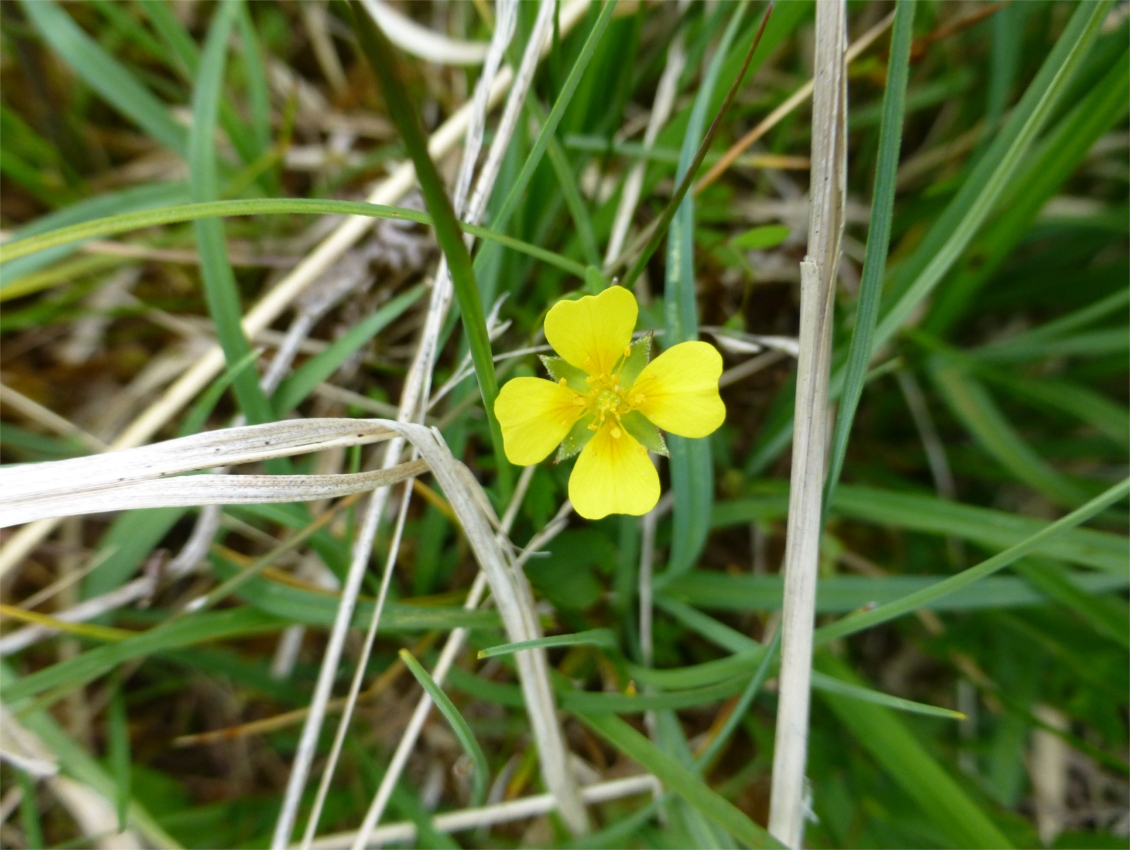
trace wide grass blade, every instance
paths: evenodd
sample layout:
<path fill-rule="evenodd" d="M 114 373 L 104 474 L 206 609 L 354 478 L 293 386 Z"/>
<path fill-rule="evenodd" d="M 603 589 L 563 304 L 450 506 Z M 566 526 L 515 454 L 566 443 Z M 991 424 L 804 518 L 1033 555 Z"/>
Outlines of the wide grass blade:
<path fill-rule="evenodd" d="M 690 571 L 667 585 L 655 601 L 662 606 L 683 603 L 717 611 L 771 611 L 780 609 L 782 598 L 782 579 L 775 575 L 730 575 L 706 571 Z M 816 611 L 822 614 L 846 614 L 897 601 L 909 594 L 927 590 L 946 580 L 946 575 L 898 575 L 870 577 L 844 575 L 822 578 L 817 592 Z M 1038 606 L 1046 602 L 1044 594 L 1032 588 L 1027 581 L 1013 577 L 995 576 L 981 579 L 976 585 L 957 590 L 926 603 L 924 607 L 934 611 L 968 611 Z M 1092 597 L 1104 594 L 1115 594 L 1130 587 L 1130 578 L 1123 567 L 1122 575 L 1100 573 L 1065 571 L 1064 576 L 1077 593 Z"/>
<path fill-rule="evenodd" d="M 485 755 L 466 720 L 452 702 L 427 671 L 407 649 L 402 649 L 398 655 L 443 714 L 452 728 L 474 766 L 472 800 L 472 806 L 481 806 L 485 799 L 489 774 L 489 766 Z"/>
<path fill-rule="evenodd" d="M 959 537 L 987 548 L 1003 549 L 1016 544 L 1046 528 L 1047 524 L 1037 519 L 993 509 L 957 503 L 919 492 L 886 490 L 856 485 L 844 485 L 838 488 L 833 508 L 833 515 L 883 526 L 930 534 Z M 1041 555 L 1092 567 L 1120 575 L 1125 574 L 1127 539 L 1123 536 L 1092 529 L 1076 528 L 1041 542 L 1036 551 Z M 787 490 L 773 487 L 773 492 L 747 499 L 715 503 L 712 523 L 717 528 L 784 517 L 787 506 Z"/>

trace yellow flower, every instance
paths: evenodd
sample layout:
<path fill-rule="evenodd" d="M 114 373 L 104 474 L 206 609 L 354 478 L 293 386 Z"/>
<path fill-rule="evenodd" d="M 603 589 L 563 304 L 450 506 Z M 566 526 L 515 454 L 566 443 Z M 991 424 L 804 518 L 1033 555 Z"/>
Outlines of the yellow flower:
<path fill-rule="evenodd" d="M 595 296 L 558 302 L 545 319 L 545 337 L 560 357 L 541 358 L 554 381 L 535 378 L 514 378 L 501 389 L 495 405 L 507 457 L 515 465 L 528 466 L 542 461 L 557 447 L 557 462 L 581 452 L 569 481 L 569 496 L 578 514 L 591 520 L 615 513 L 642 515 L 655 506 L 660 494 L 660 482 L 647 450 L 667 454 L 660 428 L 682 437 L 703 438 L 721 426 L 726 412 L 717 389 L 723 361 L 714 346 L 696 340 L 675 345 L 648 363 L 651 334 L 631 343 L 638 311 L 633 293 L 616 285 Z"/>

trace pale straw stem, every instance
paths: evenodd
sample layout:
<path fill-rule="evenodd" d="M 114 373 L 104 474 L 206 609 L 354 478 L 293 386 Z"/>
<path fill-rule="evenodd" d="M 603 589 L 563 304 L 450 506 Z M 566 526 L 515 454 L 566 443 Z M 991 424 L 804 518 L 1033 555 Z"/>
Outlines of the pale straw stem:
<path fill-rule="evenodd" d="M 813 110 L 811 201 L 808 255 L 801 264 L 801 310 L 795 418 L 786 547 L 782 631 L 782 650 L 769 827 L 771 833 L 789 847 L 800 847 L 803 837 L 805 774 L 817 571 L 822 523 L 822 505 L 828 413 L 827 393 L 832 342 L 833 302 L 843 223 L 846 161 L 846 13 L 844 0 L 825 0 L 816 5 L 816 39 Z"/>
<path fill-rule="evenodd" d="M 547 814 L 557 809 L 557 803 L 552 794 L 540 794 L 493 805 L 440 814 L 431 823 L 436 831 L 449 833 L 506 823 Z M 417 836 L 415 823 L 402 822 L 384 826 L 372 831 L 364 842 L 357 843 L 358 833 L 344 833 L 327 836 L 317 840 L 311 846 L 311 850 L 345 850 L 349 848 L 378 848 L 389 844 L 412 842 Z M 661 789 L 659 782 L 653 775 L 647 774 L 617 779 L 582 788 L 580 794 L 585 804 L 594 805 Z"/>

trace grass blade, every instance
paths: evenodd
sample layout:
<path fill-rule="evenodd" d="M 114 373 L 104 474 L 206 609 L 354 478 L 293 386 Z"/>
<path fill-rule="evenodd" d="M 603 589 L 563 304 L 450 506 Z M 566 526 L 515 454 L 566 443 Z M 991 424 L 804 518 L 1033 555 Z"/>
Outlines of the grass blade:
<path fill-rule="evenodd" d="M 1130 91 L 1130 57 L 1123 53 L 1103 79 L 1041 140 L 1037 149 L 1018 173 L 999 216 L 989 225 L 977 243 L 979 250 L 970 253 L 976 256 L 966 263 L 937 295 L 924 326 L 931 333 L 945 336 L 965 311 L 977 292 L 988 282 L 1019 243 L 1040 211 L 1076 169 L 1098 139 L 1126 114 Z"/>
<path fill-rule="evenodd" d="M 663 605 L 683 603 L 717 611 L 771 611 L 780 609 L 782 598 L 782 578 L 777 575 L 730 575 L 707 571 L 690 571 L 667 585 L 657 601 Z M 896 601 L 907 595 L 928 589 L 946 580 L 949 576 L 920 574 L 876 577 L 841 575 L 821 579 L 816 602 L 816 612 L 822 614 L 846 614 Z M 1043 593 L 1035 590 L 1023 579 L 997 576 L 981 579 L 976 585 L 957 590 L 927 603 L 924 607 L 936 611 L 971 611 L 1042 605 L 1047 601 Z M 1092 597 L 1119 592 L 1130 586 L 1130 579 L 1123 566 L 1122 575 L 1085 572 L 1065 571 L 1063 575 L 1077 593 Z"/>
<path fill-rule="evenodd" d="M 595 715 L 577 714 L 581 720 L 619 750 L 646 768 L 696 810 L 738 840 L 750 847 L 783 847 L 780 843 L 739 809 L 708 787 L 696 773 L 682 764 L 674 757 L 660 750 L 649 740 L 626 722 L 613 715 Z"/>
<path fill-rule="evenodd" d="M 966 716 L 961 712 L 904 699 L 842 680 L 814 670 L 812 676 L 813 689 L 909 713 L 955 720 L 966 720 Z"/>
<path fill-rule="evenodd" d="M 857 632 L 908 613 L 958 589 L 968 586 L 1011 564 L 1036 550 L 1041 543 L 1086 521 L 1130 494 L 1130 477 L 1063 517 L 1036 534 L 985 561 L 933 586 L 867 612 L 842 619 L 832 624 L 817 629 L 814 640 L 817 645 Z"/>
<path fill-rule="evenodd" d="M 313 392 L 316 386 L 329 378 L 344 362 L 378 333 L 398 318 L 424 294 L 425 290 L 421 284 L 396 297 L 371 316 L 359 323 L 324 351 L 304 363 L 281 383 L 272 398 L 272 404 L 279 418 L 292 410 Z"/>
<path fill-rule="evenodd" d="M 128 810 L 131 799 L 131 763 L 128 718 L 124 694 L 120 680 L 116 684 L 106 710 L 109 764 L 117 789 L 117 809 L 119 829 L 125 831 L 128 821 Z"/>
<path fill-rule="evenodd" d="M 20 803 L 21 824 L 27 846 L 33 850 L 46 847 L 38 805 L 36 784 L 25 771 L 17 768 L 15 772 L 17 782 L 22 792 Z"/>
<path fill-rule="evenodd" d="M 842 468 L 853 421 L 863 389 L 873 348 L 871 339 L 877 321 L 889 246 L 906 95 L 910 50 L 913 34 L 913 22 L 916 5 L 915 0 L 899 0 L 896 6 L 886 84 L 869 230 L 854 327 L 834 434 L 823 501 L 825 515 L 833 499 Z"/>
<path fill-rule="evenodd" d="M 895 302 L 885 312 L 877 327 L 872 344 L 874 351 L 886 343 L 904 323 L 916 307 L 934 288 L 959 257 L 998 202 L 1083 59 L 1110 7 L 1106 1 L 1079 5 L 1065 30 L 1003 128 L 913 256 L 906 261 L 893 286 Z"/>
<path fill-rule="evenodd" d="M 1022 559 L 1016 563 L 1014 569 L 1038 590 L 1076 613 L 1098 632 L 1108 637 L 1126 649 L 1130 649 L 1130 617 L 1127 613 L 1125 604 L 1118 597 L 1092 596 L 1081 589 L 1070 578 L 1070 573 L 1058 564 L 1038 559 Z"/>
<path fill-rule="evenodd" d="M 217 8 L 209 30 L 197 77 L 192 106 L 193 118 L 188 147 L 189 172 L 193 199 L 199 202 L 215 201 L 219 194 L 216 151 L 214 142 L 228 43 L 241 3 L 237 0 L 228 0 Z M 223 223 L 217 219 L 202 219 L 193 223 L 200 259 L 200 269 L 208 305 L 218 340 L 229 366 L 239 362 L 252 350 L 241 325 L 242 311 L 236 281 L 228 258 Z M 274 415 L 254 369 L 243 369 L 233 379 L 233 389 L 241 410 L 251 425 L 273 421 Z"/>
<path fill-rule="evenodd" d="M 482 659 L 511 654 L 526 649 L 582 645 L 589 645 L 607 648 L 615 648 L 617 644 L 615 634 L 609 629 L 601 628 L 570 634 L 552 636 L 514 643 L 507 643 L 485 649 L 478 652 L 478 658 Z"/>
<path fill-rule="evenodd" d="M 53 243 L 54 247 L 47 246 L 38 256 L 28 256 L 35 251 L 27 251 L 17 259 L 9 259 L 5 247 L 76 225 L 131 212 L 183 203 L 190 199 L 188 183 L 156 183 L 99 195 L 43 216 L 17 229 L 10 240 L 0 247 L 0 256 L 4 264 L 0 268 L 0 302 L 31 292 L 21 287 L 21 279 L 72 253 L 78 246 L 65 244 L 74 241 L 69 239 Z"/>
<path fill-rule="evenodd" d="M 248 199 L 194 203 L 149 209 L 159 203 L 165 204 L 182 195 L 187 187 L 181 184 L 168 184 L 171 188 L 160 186 L 162 192 L 136 190 L 137 201 L 121 199 L 145 208 L 137 211 L 91 220 L 86 213 L 77 217 L 80 223 L 63 226 L 64 220 L 73 221 L 77 207 L 44 217 L 35 231 L 0 245 L 0 260 L 6 273 L 21 259 L 74 242 L 160 225 L 217 217 L 280 214 L 327 214 L 386 218 L 432 225 L 432 217 L 418 210 L 365 202 L 315 199 Z M 559 254 L 483 227 L 461 222 L 460 227 L 467 233 L 526 254 L 575 275 L 583 277 L 586 266 Z M 91 202 L 90 212 L 101 208 L 104 197 Z M 48 219 L 59 227 L 47 230 Z"/>
<path fill-rule="evenodd" d="M 615 9 L 616 2 L 605 2 L 551 110 L 540 131 L 537 139 L 517 177 L 512 181 L 510 190 L 491 222 L 493 228 L 500 231 L 504 228 L 523 197 L 530 182 L 573 96 Z M 483 258 L 487 252 L 481 250 L 476 259 L 476 265 L 487 262 Z"/>
<path fill-rule="evenodd" d="M 245 636 L 280 630 L 287 622 L 249 607 L 243 607 L 189 617 L 156 627 L 132 637 L 88 651 L 78 656 L 21 678 L 5 687 L 5 699 L 12 704 L 52 689 L 51 700 L 57 699 L 106 673 L 125 661 L 207 641 L 240 635 Z"/>
<path fill-rule="evenodd" d="M 960 368 L 941 359 L 935 359 L 931 372 L 940 393 L 954 414 L 987 453 L 1019 480 L 1063 506 L 1074 507 L 1085 501 L 1086 493 L 1065 476 L 1045 463 L 1005 417 L 984 387 Z"/>
<path fill-rule="evenodd" d="M 743 2 L 735 7 L 728 25 L 707 69 L 696 97 L 683 142 L 676 178 L 682 181 L 660 220 L 651 241 L 633 266 L 637 275 L 663 235 L 668 238 L 665 286 L 667 346 L 698 338 L 698 311 L 695 292 L 694 259 L 695 202 L 687 193 L 724 114 L 742 82 L 764 30 L 772 7 L 767 7 L 756 36 L 718 114 L 703 138 L 703 127 L 724 60 L 737 34 L 748 3 Z M 670 454 L 669 466 L 674 497 L 673 516 L 674 535 L 669 560 L 669 571 L 681 572 L 691 568 L 705 544 L 709 529 L 709 514 L 714 488 L 712 454 L 709 440 L 693 440 L 671 435 L 667 441 Z M 624 281 L 624 286 L 631 286 L 634 279 L 630 270 Z"/>
<path fill-rule="evenodd" d="M 161 144 L 184 156 L 188 147 L 188 135 L 184 127 L 174 120 L 167 107 L 146 88 L 124 67 L 81 29 L 64 10 L 54 3 L 41 0 L 24 1 L 20 6 L 43 37 L 83 81 L 115 108 Z"/>
<path fill-rule="evenodd" d="M 954 779 L 939 766 L 892 712 L 883 707 L 855 699 L 846 699 L 831 691 L 823 690 L 822 698 L 860 743 L 920 807 L 923 814 L 931 819 L 951 837 L 957 847 L 1004 848 L 1012 846 L 992 821 L 965 793 Z M 857 687 L 859 679 L 845 663 L 821 652 L 816 663 L 831 677 Z"/>
<path fill-rule="evenodd" d="M 474 766 L 472 800 L 472 806 L 480 806 L 485 799 L 489 769 L 486 756 L 465 719 L 452 702 L 427 671 L 407 649 L 401 649 L 399 653 L 400 658 L 443 714 L 452 728 Z"/>
<path fill-rule="evenodd" d="M 683 202 L 722 121 L 735 95 L 740 88 L 764 32 L 772 10 L 772 3 L 769 4 L 739 72 L 727 93 L 710 127 L 700 142 L 692 159 L 688 154 L 688 143 L 693 151 L 695 144 L 686 140 L 699 137 L 713 90 L 729 47 L 737 33 L 737 27 L 748 3 L 747 0 L 736 11 L 711 64 L 692 109 L 691 126 L 698 125 L 695 133 L 688 131 L 680 157 L 680 165 L 676 176 L 682 178 L 675 192 L 656 225 L 647 243 L 623 277 L 622 285 L 631 288 L 671 226 L 677 212 L 683 208 Z"/>

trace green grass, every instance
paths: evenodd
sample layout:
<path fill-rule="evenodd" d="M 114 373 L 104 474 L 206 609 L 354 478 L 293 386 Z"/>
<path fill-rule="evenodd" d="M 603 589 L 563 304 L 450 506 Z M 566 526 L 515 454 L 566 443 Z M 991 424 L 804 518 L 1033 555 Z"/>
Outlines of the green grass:
<path fill-rule="evenodd" d="M 438 341 L 433 394 L 469 359 L 475 372 L 426 412 L 503 516 L 517 476 L 502 456 L 492 409 L 497 387 L 513 376 L 545 376 L 534 351 L 551 304 L 622 277 L 641 296 L 639 331 L 654 330 L 661 350 L 714 325 L 758 335 L 795 336 L 808 172 L 755 170 L 742 158 L 702 193 L 689 192 L 700 164 L 711 164 L 811 76 L 812 3 L 776 3 L 753 55 L 766 4 L 591 4 L 571 30 L 556 24 L 480 226 L 458 222 L 447 200 L 460 149 L 429 155 L 426 137 L 471 98 L 480 68 L 434 65 L 386 42 L 357 5 L 326 4 L 328 42 L 294 3 L 40 2 L 8 4 L 0 31 L 0 285 L 3 382 L 109 444 L 199 361 L 204 343 L 219 343 L 224 361 L 197 392 L 169 407 L 154 440 L 223 427 L 239 412 L 251 421 L 372 415 L 340 397 L 395 407 L 417 350 L 440 250 L 451 267 L 455 302 Z M 1128 539 L 1130 172 L 1126 165 L 1130 29 L 1104 25 L 1114 3 L 1035 0 L 1003 6 L 885 0 L 848 6 L 852 37 L 895 10 L 893 27 L 850 68 L 847 256 L 836 297 L 831 401 L 836 404 L 826 483 L 807 774 L 812 792 L 805 847 L 1037 847 L 1047 772 L 1063 772 L 1067 827 L 1048 846 L 1123 846 L 1117 815 L 1130 799 L 1130 554 Z M 786 358 L 723 387 L 728 421 L 706 441 L 671 440 L 659 474 L 672 506 L 649 531 L 634 518 L 576 519 L 525 563 L 545 637 L 511 644 L 493 607 L 462 607 L 478 566 L 443 492 L 426 476 L 413 498 L 368 672 L 319 824 L 323 834 L 357 828 L 423 686 L 438 702 L 381 819 L 418 824 L 418 846 L 775 847 L 765 828 L 772 767 L 794 363 Z M 111 815 L 155 847 L 268 846 L 302 718 L 246 735 L 239 725 L 308 707 L 354 542 L 353 504 L 231 506 L 197 570 L 171 579 L 166 568 L 194 531 L 198 511 L 171 507 L 69 520 L 4 576 L 4 605 L 14 606 L 77 570 L 94 569 L 31 608 L 48 617 L 156 574 L 158 591 L 98 616 L 84 634 L 56 635 L 6 657 L 0 672 L 6 706 L 71 778 L 101 795 Z M 591 834 L 572 836 L 555 814 L 442 834 L 431 816 L 544 793 L 514 653 L 544 650 L 567 747 L 600 782 L 647 769 L 664 790 L 593 804 Z M 330 264 L 260 337 L 248 339 L 240 322 L 342 219 L 368 219 L 366 281 L 315 325 L 280 386 L 268 397 L 258 379 L 302 302 L 336 280 Z M 51 785 L 5 763 L 0 785 L 23 796 L 4 825 L 6 846 L 88 846 L 91 842 Z M 89 452 L 77 439 L 4 403 L 0 463 L 44 462 Z M 547 526 L 566 498 L 570 461 L 535 469 L 509 535 L 518 548 Z M 422 26 L 481 43 L 494 32 L 477 3 L 398 5 Z M 601 270 L 626 175 L 641 160 L 647 170 L 623 258 Z M 776 125 L 747 155 L 808 156 L 811 137 L 807 102 Z M 649 149 L 642 130 L 676 40 L 686 53 L 672 116 Z M 401 161 L 415 164 L 423 193 L 379 205 L 359 201 Z M 270 465 L 297 474 L 367 468 L 367 453 L 352 448 Z M 452 629 L 468 629 L 467 644 L 440 685 L 427 673 Z M 640 619 L 640 550 L 654 542 L 650 647 Z M 507 62 L 524 52 L 537 5 L 521 4 Z M 367 575 L 352 623 L 362 631 L 372 616 L 377 581 Z M 1046 739 L 1068 747 L 1068 762 L 1034 767 Z M 345 70 L 346 88 L 336 91 L 323 67 L 327 43 Z M 293 626 L 306 631 L 289 666 L 278 649 Z M 224 729 L 208 746 L 171 746 L 174 738 Z M 502 295 L 503 334 L 489 340 L 486 317 Z M 383 565 L 393 524 L 384 523 L 370 559 Z M 334 695 L 356 672 L 350 638 Z M 723 351 L 727 369 L 756 355 Z"/>

